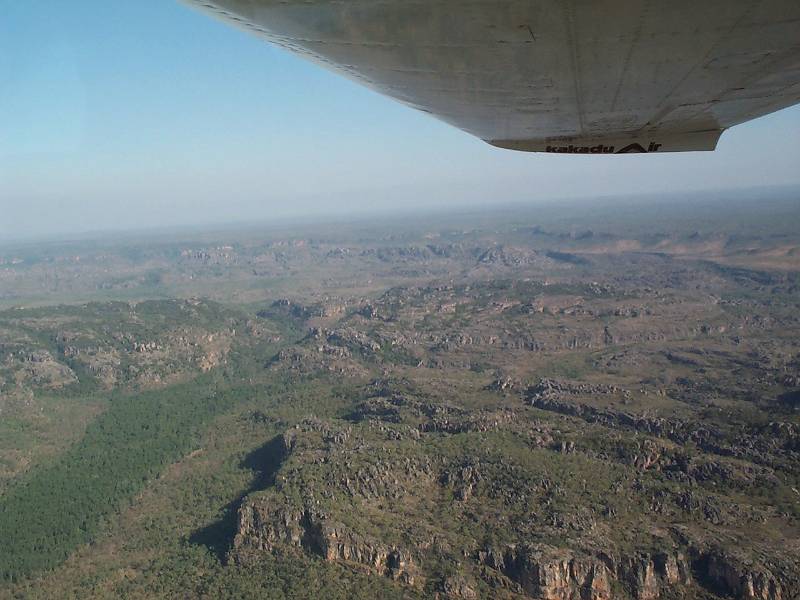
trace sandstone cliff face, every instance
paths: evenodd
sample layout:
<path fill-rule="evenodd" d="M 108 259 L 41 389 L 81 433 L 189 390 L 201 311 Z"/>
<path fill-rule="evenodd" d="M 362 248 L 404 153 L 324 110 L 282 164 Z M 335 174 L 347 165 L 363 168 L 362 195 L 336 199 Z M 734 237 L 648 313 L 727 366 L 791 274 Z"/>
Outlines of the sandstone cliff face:
<path fill-rule="evenodd" d="M 328 561 L 343 561 L 364 566 L 373 573 L 389 577 L 407 585 L 414 585 L 414 562 L 411 554 L 407 551 L 355 533 L 343 525 L 333 521 L 323 514 L 305 510 L 294 510 L 286 504 L 276 506 L 268 502 L 246 502 L 240 510 L 238 530 L 230 556 L 234 562 L 246 563 L 254 551 L 264 551 L 273 552 L 292 547 L 320 556 Z"/>
<path fill-rule="evenodd" d="M 280 546 L 301 547 L 305 531 L 301 525 L 304 515 L 302 510 L 292 510 L 286 507 L 275 508 L 271 510 L 262 504 L 253 502 L 247 502 L 240 507 L 237 533 L 234 540 L 232 557 L 237 559 L 237 550 L 256 550 L 271 551 Z"/>
<path fill-rule="evenodd" d="M 545 554 L 534 554 L 524 553 L 508 565 L 509 573 L 522 584 L 523 589 L 531 595 L 546 600 L 610 600 L 612 596 L 610 580 L 611 574 L 605 565 L 592 559 L 580 559 L 567 556 L 549 556 Z"/>
<path fill-rule="evenodd" d="M 705 571 L 710 583 L 723 592 L 728 593 L 741 600 L 784 600 L 783 587 L 770 570 L 762 566 L 745 565 L 740 561 L 728 554 L 720 552 L 712 552 L 707 556 Z"/>
<path fill-rule="evenodd" d="M 617 598 L 633 597 L 639 600 L 654 600 L 662 597 L 666 590 L 691 583 L 690 567 L 683 553 L 645 554 L 618 559 L 604 553 L 593 556 L 580 556 L 565 550 L 542 545 L 532 546 L 509 546 L 502 551 L 488 550 L 478 552 L 478 561 L 499 571 L 518 584 L 531 597 L 546 600 L 611 600 Z M 619 592 L 620 587 L 628 592 Z"/>
<path fill-rule="evenodd" d="M 315 528 L 312 537 L 312 542 L 316 545 L 319 552 L 326 560 L 331 561 L 339 560 L 353 562 L 368 566 L 376 573 L 381 574 L 410 585 L 414 584 L 413 567 L 413 561 L 409 552 L 354 534 L 343 526 L 329 522 L 324 521 Z"/>
<path fill-rule="evenodd" d="M 692 580 L 690 563 L 682 552 L 670 552 L 654 554 L 644 554 L 620 561 L 615 570 L 617 576 L 631 591 L 636 600 L 656 600 L 663 597 L 665 590 L 674 590 L 675 586 L 691 584 Z"/>
<path fill-rule="evenodd" d="M 701 588 L 717 596 L 734 598 L 738 600 L 785 600 L 798 597 L 786 591 L 779 578 L 767 566 L 751 563 L 723 551 L 691 549 L 693 562 L 681 551 L 618 557 L 603 552 L 593 556 L 579 555 L 566 550 L 540 545 L 511 545 L 502 550 L 490 549 L 477 552 L 477 562 L 498 571 L 517 584 L 530 597 L 543 600 L 609 600 L 633 598 L 637 600 L 656 600 L 670 598 L 695 598 Z"/>

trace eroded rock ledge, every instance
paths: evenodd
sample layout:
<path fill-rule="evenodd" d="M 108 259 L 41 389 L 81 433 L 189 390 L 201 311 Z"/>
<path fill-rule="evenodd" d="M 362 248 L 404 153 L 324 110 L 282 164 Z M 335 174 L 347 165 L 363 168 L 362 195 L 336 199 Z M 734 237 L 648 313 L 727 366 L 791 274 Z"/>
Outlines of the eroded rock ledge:
<path fill-rule="evenodd" d="M 502 549 L 488 549 L 477 552 L 477 559 L 479 563 L 499 572 L 522 588 L 524 592 L 532 597 L 550 600 L 610 600 L 614 598 L 634 597 L 638 600 L 656 600 L 669 588 L 676 592 L 675 586 L 684 586 L 692 582 L 691 569 L 686 556 L 681 552 L 636 555 L 631 557 L 617 558 L 608 553 L 580 556 L 566 550 L 544 545 L 510 545 Z M 614 592 L 622 587 L 626 592 Z"/>
<path fill-rule="evenodd" d="M 308 510 L 293 510 L 287 506 L 270 506 L 266 503 L 248 502 L 243 505 L 239 514 L 239 525 L 229 559 L 240 564 L 246 564 L 259 552 L 273 552 L 297 549 L 319 556 L 328 561 L 344 561 L 365 567 L 373 573 L 389 577 L 406 585 L 415 585 L 415 564 L 410 552 L 405 550 L 353 532 L 345 526 L 330 519 L 324 514 Z"/>

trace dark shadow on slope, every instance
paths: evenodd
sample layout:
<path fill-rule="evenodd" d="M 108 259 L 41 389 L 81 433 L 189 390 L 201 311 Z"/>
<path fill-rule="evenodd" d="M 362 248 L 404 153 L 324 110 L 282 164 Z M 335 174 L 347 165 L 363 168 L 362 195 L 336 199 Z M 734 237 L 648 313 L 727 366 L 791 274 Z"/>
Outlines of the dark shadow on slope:
<path fill-rule="evenodd" d="M 796 410 L 800 410 L 800 390 L 793 391 L 787 392 L 778 396 L 778 401 L 784 406 L 788 408 Z"/>
<path fill-rule="evenodd" d="M 274 484 L 275 476 L 285 458 L 285 451 L 282 435 L 277 435 L 265 444 L 248 454 L 240 463 L 240 467 L 252 470 L 254 475 L 251 485 L 244 490 L 231 502 L 224 507 L 220 518 L 206 526 L 193 532 L 189 539 L 190 543 L 206 546 L 220 561 L 224 561 L 227 553 L 231 547 L 236 533 L 238 513 L 243 501 L 249 494 L 268 488 Z"/>
<path fill-rule="evenodd" d="M 591 264 L 589 260 L 581 256 L 575 254 L 557 251 L 548 251 L 545 255 L 549 258 L 556 261 L 577 265 L 586 265 Z"/>
<path fill-rule="evenodd" d="M 243 494 L 223 508 L 221 518 L 206 526 L 193 532 L 189 539 L 190 543 L 205 546 L 222 562 L 231 546 L 236 532 L 238 511 L 245 494 Z"/>

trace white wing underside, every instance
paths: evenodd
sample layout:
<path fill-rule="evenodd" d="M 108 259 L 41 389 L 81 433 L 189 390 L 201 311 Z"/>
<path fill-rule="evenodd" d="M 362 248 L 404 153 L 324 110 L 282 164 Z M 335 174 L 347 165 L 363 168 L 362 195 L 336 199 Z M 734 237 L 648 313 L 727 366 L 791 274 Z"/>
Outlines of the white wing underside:
<path fill-rule="evenodd" d="M 800 0 L 188 0 L 202 8 L 413 107 L 429 113 L 496 146 L 518 150 L 578 153 L 609 153 L 655 151 L 713 150 L 722 132 L 729 127 L 800 102 Z"/>

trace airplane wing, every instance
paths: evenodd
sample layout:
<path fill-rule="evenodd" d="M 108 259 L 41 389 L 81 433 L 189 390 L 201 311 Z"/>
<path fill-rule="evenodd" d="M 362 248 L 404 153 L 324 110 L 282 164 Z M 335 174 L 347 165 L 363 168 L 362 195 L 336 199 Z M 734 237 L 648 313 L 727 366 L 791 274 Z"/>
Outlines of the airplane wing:
<path fill-rule="evenodd" d="M 431 114 L 498 147 L 518 150 L 581 154 L 713 150 L 724 129 L 800 102 L 800 0 L 187 0 L 194 5 L 415 108 Z"/>

